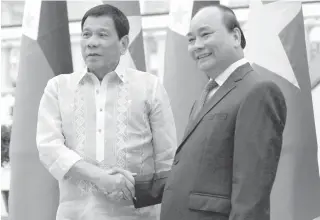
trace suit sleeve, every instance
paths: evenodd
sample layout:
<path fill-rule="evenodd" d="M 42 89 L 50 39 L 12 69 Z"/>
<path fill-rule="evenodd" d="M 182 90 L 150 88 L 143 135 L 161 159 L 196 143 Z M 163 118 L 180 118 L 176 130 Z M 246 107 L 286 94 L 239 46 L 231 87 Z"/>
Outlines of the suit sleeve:
<path fill-rule="evenodd" d="M 135 194 L 136 198 L 133 201 L 135 208 L 140 208 L 153 205 L 160 204 L 162 200 L 162 196 L 163 194 L 166 181 L 170 173 L 170 170 L 166 171 L 164 171 L 157 173 L 143 176 L 139 176 L 135 177 Z"/>
<path fill-rule="evenodd" d="M 241 104 L 237 115 L 235 131 L 233 165 L 233 179 L 232 184 L 231 207 L 232 207 L 229 220 L 270 220 L 270 197 L 271 191 L 275 178 L 281 151 L 283 135 L 286 119 L 287 110 L 284 96 L 278 86 L 271 82 L 265 82 L 254 87 Z"/>
<path fill-rule="evenodd" d="M 157 79 L 152 90 L 151 107 L 149 115 L 149 120 L 153 139 L 152 142 L 154 154 L 153 154 L 155 173 L 151 175 L 137 177 L 135 184 L 136 195 L 135 208 L 157 204 L 161 202 L 164 187 L 166 178 L 171 168 L 177 146 L 177 141 L 175 124 L 169 98 L 162 84 Z"/>

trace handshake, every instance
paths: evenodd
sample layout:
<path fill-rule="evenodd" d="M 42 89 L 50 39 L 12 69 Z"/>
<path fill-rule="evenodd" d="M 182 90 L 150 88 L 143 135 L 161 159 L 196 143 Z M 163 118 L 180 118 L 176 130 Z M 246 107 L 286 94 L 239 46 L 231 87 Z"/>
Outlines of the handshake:
<path fill-rule="evenodd" d="M 130 200 L 135 199 L 135 183 L 134 176 L 136 176 L 136 174 L 126 170 L 116 167 L 114 167 L 109 170 L 103 172 L 103 173 L 100 177 L 97 183 L 97 187 L 107 195 L 110 199 L 117 200 Z"/>

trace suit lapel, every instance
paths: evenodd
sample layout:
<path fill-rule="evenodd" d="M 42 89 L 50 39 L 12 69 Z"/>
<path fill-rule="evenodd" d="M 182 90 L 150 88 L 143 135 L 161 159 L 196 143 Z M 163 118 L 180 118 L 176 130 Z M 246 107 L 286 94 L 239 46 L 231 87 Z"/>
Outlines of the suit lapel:
<path fill-rule="evenodd" d="M 212 98 L 204 105 L 202 109 L 199 113 L 197 117 L 194 119 L 191 118 L 190 121 L 191 120 L 188 126 L 188 128 L 184 137 L 178 149 L 179 152 L 179 149 L 184 143 L 195 129 L 200 122 L 202 118 L 206 115 L 206 113 L 216 106 L 226 95 L 236 87 L 236 84 L 233 82 L 229 82 L 231 83 L 226 83 L 221 86 L 216 92 Z"/>
<path fill-rule="evenodd" d="M 183 139 L 177 150 L 177 154 L 179 152 L 181 148 L 188 138 L 192 133 L 205 115 L 213 108 L 226 96 L 237 86 L 238 82 L 244 78 L 247 73 L 253 70 L 250 64 L 246 63 L 235 70 L 226 81 L 216 92 L 213 96 L 203 107 L 198 115 L 195 119 L 192 119 L 192 117 L 190 117 L 188 125 Z"/>
<path fill-rule="evenodd" d="M 194 119 L 193 115 L 195 110 L 195 106 L 199 105 L 198 104 L 198 101 L 200 100 L 197 100 L 194 102 L 189 115 L 188 123 L 185 130 L 183 138 L 184 140 L 184 138 L 189 131 L 193 123 Z"/>

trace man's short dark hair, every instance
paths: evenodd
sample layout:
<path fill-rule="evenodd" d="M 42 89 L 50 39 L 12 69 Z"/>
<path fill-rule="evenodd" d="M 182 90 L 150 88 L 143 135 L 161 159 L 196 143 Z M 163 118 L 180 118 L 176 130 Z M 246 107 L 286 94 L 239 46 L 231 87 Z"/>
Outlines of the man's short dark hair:
<path fill-rule="evenodd" d="M 120 39 L 124 36 L 129 34 L 129 32 L 130 28 L 128 19 L 124 13 L 122 11 L 115 7 L 111 5 L 107 4 L 103 4 L 94 7 L 88 10 L 83 17 L 81 23 L 81 29 L 83 29 L 83 26 L 86 19 L 90 16 L 94 17 L 107 16 L 111 18 L 113 20 L 118 37 Z"/>
<path fill-rule="evenodd" d="M 209 6 L 210 7 L 215 7 L 219 9 L 223 14 L 223 21 L 228 31 L 230 31 L 230 32 L 234 30 L 234 28 L 238 28 L 240 30 L 241 36 L 241 48 L 244 49 L 246 45 L 246 40 L 242 30 L 233 10 L 226 6 L 219 4 L 215 4 L 217 5 Z"/>

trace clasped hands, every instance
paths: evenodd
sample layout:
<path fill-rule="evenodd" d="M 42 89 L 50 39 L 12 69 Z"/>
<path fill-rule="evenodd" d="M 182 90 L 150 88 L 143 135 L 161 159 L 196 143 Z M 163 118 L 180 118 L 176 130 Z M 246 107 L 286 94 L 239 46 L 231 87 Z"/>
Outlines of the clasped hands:
<path fill-rule="evenodd" d="M 114 200 L 131 200 L 135 198 L 135 182 L 134 177 L 136 174 L 126 170 L 117 167 L 113 167 L 112 169 L 105 171 L 104 172 L 100 178 L 100 180 L 98 184 L 97 184 L 100 189 L 105 192 L 107 192 L 106 195 L 110 198 Z"/>

